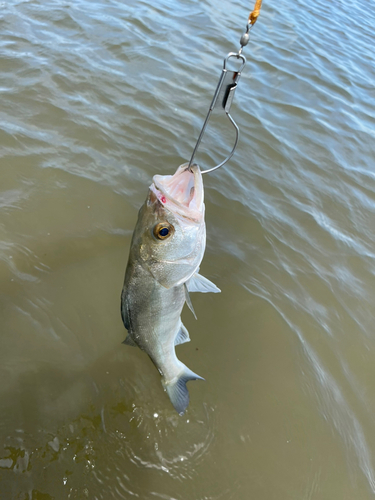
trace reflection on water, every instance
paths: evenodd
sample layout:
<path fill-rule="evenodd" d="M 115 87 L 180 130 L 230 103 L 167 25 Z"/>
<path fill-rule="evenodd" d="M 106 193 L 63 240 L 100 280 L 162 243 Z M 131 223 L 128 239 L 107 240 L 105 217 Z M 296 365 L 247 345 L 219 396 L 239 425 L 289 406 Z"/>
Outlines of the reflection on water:
<path fill-rule="evenodd" d="M 61 497 L 82 498 L 86 495 L 99 498 L 128 498 L 129 494 L 140 496 L 145 486 L 144 471 L 148 470 L 148 480 L 158 485 L 174 481 L 195 480 L 200 463 L 205 460 L 216 431 L 215 418 L 212 410 L 204 402 L 200 411 L 194 411 L 187 417 L 180 417 L 162 405 L 155 410 L 147 387 L 148 382 L 145 378 L 131 385 L 129 379 L 123 379 L 125 356 L 106 356 L 86 374 L 86 381 L 76 376 L 74 381 L 53 380 L 54 387 L 59 386 L 60 394 L 49 407 L 45 401 L 39 400 L 38 410 L 50 413 L 48 422 L 40 429 L 15 429 L 15 435 L 6 437 L 3 457 L 0 462 L 1 469 L 25 474 L 21 481 L 25 489 L 37 485 L 42 492 L 47 484 L 51 484 L 53 492 Z M 11 497 L 13 487 L 5 481 L 5 489 Z M 39 386 L 44 382 L 33 380 L 30 386 Z M 131 371 L 138 369 L 135 363 Z M 110 366 L 112 371 L 103 371 Z M 38 420 L 30 413 L 32 420 Z M 147 400 L 142 402 L 147 394 Z"/>
<path fill-rule="evenodd" d="M 249 10 L 240 4 L 165 0 L 157 4 L 110 1 L 12 1 L 2 4 L 0 46 L 1 78 L 0 267 L 1 293 L 0 378 L 0 498 L 21 500 L 137 498 L 178 499 L 371 499 L 375 493 L 374 461 L 375 433 L 374 305 L 375 179 L 373 169 L 375 124 L 373 27 L 374 11 L 361 0 L 349 6 L 340 2 L 282 2 L 276 6 L 266 2 L 244 53 L 248 58 L 231 111 L 241 129 L 240 145 L 228 166 L 205 178 L 208 245 L 201 272 L 221 288 L 221 295 L 193 297 L 198 322 L 185 310 L 183 318 L 193 341 L 178 348 L 181 359 L 207 380 L 191 386 L 191 403 L 187 414 L 179 418 L 161 389 L 158 375 L 143 353 L 121 345 L 126 333 L 119 312 L 119 300 L 132 230 L 152 175 L 170 173 L 189 158 L 219 76 L 224 55 L 237 48 Z M 216 118 L 210 127 L 197 159 L 204 169 L 224 159 L 233 141 L 232 132 Z"/>

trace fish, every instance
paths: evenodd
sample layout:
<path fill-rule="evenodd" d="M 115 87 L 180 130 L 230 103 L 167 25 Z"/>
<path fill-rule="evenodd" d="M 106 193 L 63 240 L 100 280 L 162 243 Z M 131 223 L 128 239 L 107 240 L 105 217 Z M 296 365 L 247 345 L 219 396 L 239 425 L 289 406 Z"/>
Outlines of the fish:
<path fill-rule="evenodd" d="M 133 234 L 121 297 L 121 314 L 124 325 L 128 332 L 124 344 L 137 347 L 146 352 L 161 375 L 162 385 L 176 411 L 182 416 L 189 405 L 189 393 L 185 383 L 191 380 L 204 380 L 178 359 L 175 350 L 175 346 L 190 341 L 189 333 L 181 320 L 181 312 L 186 302 L 196 318 L 189 292 L 217 293 L 221 290 L 206 278 L 199 274 L 199 268 L 205 252 L 206 240 L 204 193 L 202 174 L 198 165 L 185 163 L 179 166 L 174 175 L 154 175 L 145 203 L 140 208 L 136 225 Z"/>

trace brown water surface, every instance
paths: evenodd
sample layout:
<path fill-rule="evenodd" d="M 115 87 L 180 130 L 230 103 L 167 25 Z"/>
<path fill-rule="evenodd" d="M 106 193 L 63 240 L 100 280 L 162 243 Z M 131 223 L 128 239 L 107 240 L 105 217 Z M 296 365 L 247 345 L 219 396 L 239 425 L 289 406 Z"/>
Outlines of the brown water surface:
<path fill-rule="evenodd" d="M 120 318 L 119 301 L 133 226 L 153 175 L 173 173 L 191 154 L 220 73 L 223 56 L 236 49 L 252 5 L 214 0 L 139 2 L 112 0 L 7 0 L 0 9 L 0 149 L 1 159 L 0 182 L 0 500 L 120 499 L 205 500 L 367 500 L 375 497 L 375 132 L 374 0 L 266 2 L 244 53 L 248 58 L 231 111 L 242 131 L 238 150 L 228 166 L 205 178 L 208 245 L 201 272 L 221 288 L 222 294 L 195 294 L 193 299 L 198 321 L 186 310 L 183 318 L 193 341 L 177 348 L 180 359 L 207 381 L 189 384 L 191 403 L 183 418 L 174 412 L 151 362 L 141 351 L 120 344 L 126 334 Z M 217 116 L 196 159 L 204 169 L 221 161 L 230 149 L 234 132 Z"/>

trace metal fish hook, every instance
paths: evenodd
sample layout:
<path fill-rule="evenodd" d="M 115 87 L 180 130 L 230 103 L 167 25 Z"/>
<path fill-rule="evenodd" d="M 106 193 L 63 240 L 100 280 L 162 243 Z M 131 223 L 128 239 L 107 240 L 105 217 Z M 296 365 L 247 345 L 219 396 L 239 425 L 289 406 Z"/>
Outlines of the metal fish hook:
<path fill-rule="evenodd" d="M 213 109 L 217 107 L 222 107 L 231 123 L 235 129 L 236 136 L 234 145 L 230 153 L 224 161 L 210 169 L 202 170 L 202 174 L 211 172 L 223 166 L 233 155 L 237 146 L 239 135 L 239 129 L 236 123 L 230 114 L 230 110 L 236 88 L 243 69 L 246 63 L 246 57 L 240 53 L 236 53 L 230 52 L 224 60 L 222 72 L 208 112 L 199 136 L 191 157 L 188 168 L 190 169 L 191 166 L 202 139 Z M 242 63 L 238 71 L 231 71 L 227 69 L 227 64 L 230 58 L 241 59 Z"/>
<path fill-rule="evenodd" d="M 256 22 L 258 18 L 262 4 L 262 0 L 255 0 L 255 5 L 253 10 L 250 14 L 247 22 L 246 31 L 242 36 L 240 40 L 240 48 L 238 53 L 229 53 L 224 60 L 223 69 L 210 107 L 187 168 L 190 170 L 196 153 L 200 144 L 212 112 L 215 107 L 220 106 L 223 108 L 228 118 L 235 129 L 236 135 L 234 146 L 226 159 L 216 166 L 210 169 L 202 170 L 202 174 L 211 172 L 223 166 L 233 155 L 237 146 L 239 135 L 239 129 L 229 112 L 242 70 L 246 63 L 246 58 L 242 55 L 242 51 L 249 41 L 249 33 Z M 237 59 L 241 59 L 242 63 L 238 71 L 229 71 L 226 67 L 228 60 L 234 57 Z"/>

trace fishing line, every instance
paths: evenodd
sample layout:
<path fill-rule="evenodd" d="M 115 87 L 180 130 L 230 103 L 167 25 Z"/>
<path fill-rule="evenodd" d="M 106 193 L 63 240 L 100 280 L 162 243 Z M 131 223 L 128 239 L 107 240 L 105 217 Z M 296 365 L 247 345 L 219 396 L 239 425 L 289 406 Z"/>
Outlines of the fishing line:
<path fill-rule="evenodd" d="M 242 52 L 244 47 L 248 44 L 250 36 L 249 34 L 259 15 L 262 3 L 262 0 L 256 0 L 254 10 L 250 13 L 247 24 L 245 33 L 241 36 L 240 43 L 240 48 L 238 52 L 231 52 L 226 56 L 224 60 L 222 72 L 206 117 L 189 162 L 188 168 L 190 171 L 195 156 L 200 145 L 212 112 L 215 108 L 220 107 L 224 109 L 225 113 L 235 130 L 236 135 L 234 144 L 232 149 L 228 156 L 219 164 L 212 168 L 200 171 L 203 174 L 213 172 L 228 162 L 235 152 L 238 143 L 239 135 L 239 128 L 230 113 L 230 109 L 233 101 L 235 91 L 237 87 L 243 69 L 246 63 L 246 59 Z M 228 70 L 227 66 L 231 58 L 240 61 L 240 66 L 237 71 Z"/>

